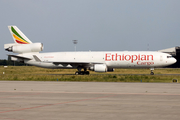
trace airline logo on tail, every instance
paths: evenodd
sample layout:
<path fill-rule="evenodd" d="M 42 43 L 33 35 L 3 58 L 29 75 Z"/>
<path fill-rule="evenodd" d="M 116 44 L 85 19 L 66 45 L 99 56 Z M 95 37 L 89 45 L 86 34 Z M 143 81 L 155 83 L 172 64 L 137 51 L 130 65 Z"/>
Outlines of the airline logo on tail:
<path fill-rule="evenodd" d="M 19 29 L 15 26 L 9 26 L 9 29 L 15 42 L 19 44 L 28 44 L 32 43 Z"/>

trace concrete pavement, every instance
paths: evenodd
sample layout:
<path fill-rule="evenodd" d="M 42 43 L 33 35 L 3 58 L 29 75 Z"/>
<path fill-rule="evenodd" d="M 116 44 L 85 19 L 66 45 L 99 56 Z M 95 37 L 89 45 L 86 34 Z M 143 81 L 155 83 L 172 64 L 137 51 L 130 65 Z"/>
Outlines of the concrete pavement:
<path fill-rule="evenodd" d="M 180 84 L 176 83 L 135 83 L 99 82 L 46 82 L 24 81 L 0 81 L 0 120 L 66 120 L 111 120 L 127 120 L 131 119 L 136 120 L 170 120 L 180 120 Z"/>

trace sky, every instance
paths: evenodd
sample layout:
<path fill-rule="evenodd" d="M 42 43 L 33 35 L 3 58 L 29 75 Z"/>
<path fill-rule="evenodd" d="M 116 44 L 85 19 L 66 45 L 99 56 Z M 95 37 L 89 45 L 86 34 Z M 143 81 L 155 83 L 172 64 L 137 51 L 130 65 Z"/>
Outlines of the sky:
<path fill-rule="evenodd" d="M 126 51 L 146 51 L 148 50 L 155 51 L 172 47 L 180 46 L 180 0 L 0 0 L 0 39 L 0 59 L 7 59 L 7 54 L 14 54 L 4 50 L 4 44 L 12 43 L 14 42 L 7 26 L 10 25 L 15 25 L 33 42 L 41 42 L 44 46 L 44 50 L 41 52 L 51 52 L 72 51 L 76 50 L 72 40 L 78 40 L 76 47 L 77 51 Z"/>

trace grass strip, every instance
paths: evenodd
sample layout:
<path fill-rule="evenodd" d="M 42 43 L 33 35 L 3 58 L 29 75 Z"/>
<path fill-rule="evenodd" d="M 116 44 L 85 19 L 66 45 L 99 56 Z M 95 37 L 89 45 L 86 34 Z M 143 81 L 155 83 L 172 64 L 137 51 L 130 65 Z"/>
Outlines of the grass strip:
<path fill-rule="evenodd" d="M 180 80 L 180 75 L 169 75 L 172 74 L 178 74 L 180 73 L 180 69 L 155 69 L 155 71 L 154 71 L 156 75 L 147 75 L 151 72 L 150 71 L 149 69 L 116 69 L 115 72 L 101 73 L 97 73 L 93 72 L 92 71 L 90 75 L 72 75 L 74 74 L 76 70 L 74 69 L 48 69 L 40 68 L 32 66 L 10 66 L 6 68 L 5 69 L 2 65 L 0 68 L 0 80 L 15 81 L 69 81 L 88 82 L 156 82 L 171 83 L 173 79 L 175 79 Z M 170 74 L 168 75 L 161 75 L 163 74 Z M 72 74 L 70 75 L 64 75 L 66 74 Z M 140 75 L 135 75 L 137 74 L 142 74 Z"/>

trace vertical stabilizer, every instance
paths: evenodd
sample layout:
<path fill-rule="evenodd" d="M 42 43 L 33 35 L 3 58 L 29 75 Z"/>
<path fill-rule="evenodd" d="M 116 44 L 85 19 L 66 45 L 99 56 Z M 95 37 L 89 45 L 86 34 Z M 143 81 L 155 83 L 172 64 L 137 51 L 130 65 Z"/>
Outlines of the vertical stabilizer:
<path fill-rule="evenodd" d="M 19 27 L 13 26 L 8 26 L 8 27 L 13 38 L 15 42 L 15 43 L 20 44 L 31 44 L 32 42 L 17 28 Z"/>

